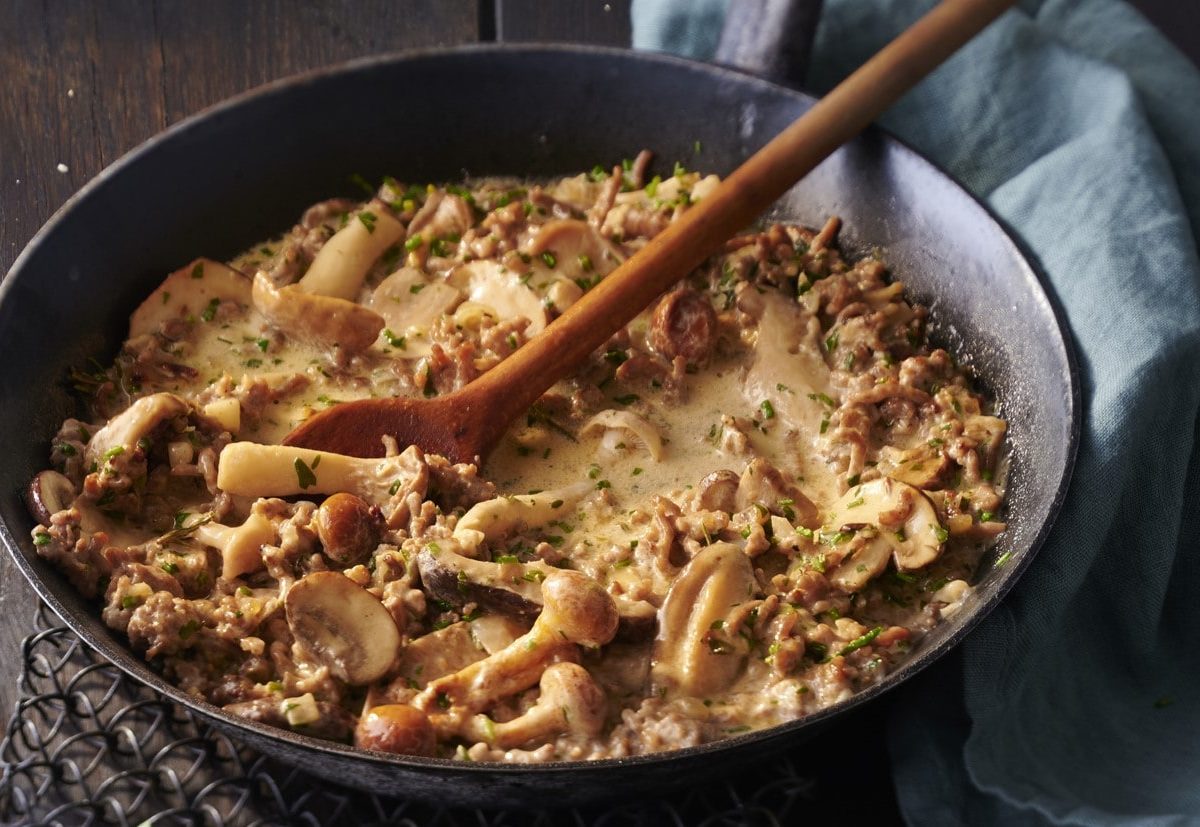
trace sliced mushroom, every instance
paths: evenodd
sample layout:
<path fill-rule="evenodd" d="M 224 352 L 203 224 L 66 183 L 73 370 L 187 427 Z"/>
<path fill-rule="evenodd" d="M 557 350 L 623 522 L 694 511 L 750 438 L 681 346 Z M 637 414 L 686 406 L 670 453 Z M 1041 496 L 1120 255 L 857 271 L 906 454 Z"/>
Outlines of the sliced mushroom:
<path fill-rule="evenodd" d="M 588 483 L 580 483 L 563 488 L 530 495 L 516 495 L 492 499 L 474 505 L 458 522 L 454 531 L 454 539 L 467 549 L 474 549 L 485 541 L 500 538 L 521 530 L 537 527 L 562 518 L 571 513 L 577 504 L 592 488 Z"/>
<path fill-rule="evenodd" d="M 140 440 L 148 436 L 161 424 L 171 419 L 187 415 L 191 410 L 189 404 L 181 398 L 169 393 L 156 393 L 139 399 L 97 431 L 88 443 L 85 453 L 85 463 L 100 465 L 115 452 L 132 452 Z"/>
<path fill-rule="evenodd" d="M 914 448 L 904 451 L 889 446 L 880 451 L 880 468 L 890 477 L 918 488 L 927 489 L 938 488 L 953 464 L 942 449 L 924 443 Z"/>
<path fill-rule="evenodd" d="M 393 667 L 401 645 L 401 636 L 391 615 L 379 600 L 345 576 L 336 572 L 317 572 L 306 575 L 289 589 L 285 602 L 288 625 L 296 641 L 336 677 L 351 685 L 365 685 L 381 678 Z"/>
<path fill-rule="evenodd" d="M 300 292 L 353 302 L 369 270 L 386 249 L 405 237 L 405 227 L 383 209 L 360 211 L 326 242 L 318 252 L 308 270 L 296 285 Z M 256 292 L 258 279 L 256 275 Z"/>
<path fill-rule="evenodd" d="M 156 332 L 164 322 L 174 319 L 184 319 L 190 316 L 198 317 L 214 301 L 231 301 L 247 307 L 251 302 L 251 283 L 245 275 L 216 261 L 201 258 L 172 273 L 139 306 L 130 317 L 129 339 Z"/>
<path fill-rule="evenodd" d="M 411 239 L 419 235 L 426 241 L 462 235 L 474 224 L 474 216 L 470 205 L 460 196 L 437 191 L 430 195 L 420 210 L 415 214 L 408 227 L 408 238 Z"/>
<path fill-rule="evenodd" d="M 26 490 L 26 505 L 31 515 L 43 526 L 49 527 L 51 516 L 68 508 L 77 496 L 77 492 L 73 483 L 63 474 L 50 470 L 44 470 L 35 476 Z"/>
<path fill-rule="evenodd" d="M 278 539 L 277 525 L 265 513 L 257 502 L 242 526 L 232 527 L 212 522 L 201 523 L 192 530 L 192 534 L 199 542 L 219 550 L 222 556 L 222 578 L 232 579 L 257 570 L 263 566 L 262 546 L 276 543 Z"/>
<path fill-rule="evenodd" d="M 817 508 L 801 489 L 786 478 L 777 468 L 764 458 L 758 457 L 748 463 L 739 480 L 735 500 L 738 511 L 758 504 L 768 508 L 779 509 L 784 502 L 795 516 L 795 523 L 812 527 L 819 524 L 819 513 Z"/>
<path fill-rule="evenodd" d="M 775 291 L 760 295 L 752 289 L 739 292 L 739 304 L 758 320 L 758 331 L 753 362 L 743 384 L 743 396 L 755 407 L 770 400 L 777 419 L 789 428 L 797 431 L 810 443 L 815 442 L 821 433 L 820 422 L 831 414 L 836 395 L 831 386 L 829 367 L 820 355 L 825 349 L 820 337 L 820 326 L 816 318 Z"/>
<path fill-rule="evenodd" d="M 469 301 L 491 308 L 499 319 L 527 318 L 530 322 L 524 334 L 530 338 L 541 331 L 547 323 L 545 309 L 541 298 L 518 275 L 497 262 L 489 260 L 481 260 L 457 266 L 449 275 L 447 281 L 453 286 L 465 293 Z"/>
<path fill-rule="evenodd" d="M 295 339 L 324 347 L 339 347 L 348 353 L 357 353 L 368 348 L 375 342 L 384 326 L 384 320 L 379 314 L 349 300 L 307 292 L 295 284 L 277 289 L 262 272 L 255 275 L 252 294 L 255 307 L 273 325 Z"/>
<path fill-rule="evenodd" d="M 346 492 L 358 495 L 369 503 L 384 505 L 389 501 L 393 487 L 397 489 L 428 479 L 428 469 L 419 448 L 411 446 L 398 456 L 375 458 L 361 458 L 288 446 L 266 445 L 249 442 L 234 442 L 225 447 L 219 456 L 217 486 L 228 493 L 254 497 L 280 497 L 300 494 L 315 495 Z"/>
<path fill-rule="evenodd" d="M 631 412 L 608 409 L 595 414 L 581 429 L 580 435 L 585 436 L 598 430 L 605 431 L 603 442 L 605 447 L 615 449 L 616 444 L 625 439 L 618 435 L 624 432 L 637 438 L 645 447 L 655 461 L 661 461 L 664 454 L 662 439 L 656 428 L 643 418 Z"/>
<path fill-rule="evenodd" d="M 669 590 L 659 613 L 659 630 L 654 645 L 650 674 L 655 685 L 667 691 L 703 698 L 727 688 L 735 679 L 745 660 L 745 652 L 723 644 L 714 635 L 734 607 L 753 598 L 756 583 L 749 559 L 736 545 L 722 542 L 706 547 L 687 563 Z"/>
<path fill-rule="evenodd" d="M 855 538 L 856 546 L 851 550 L 837 567 L 827 574 L 827 579 L 844 592 L 850 594 L 860 591 L 872 579 L 884 571 L 893 552 L 892 544 L 883 536 L 871 530 L 870 536 L 861 534 Z"/>
<path fill-rule="evenodd" d="M 945 534 L 932 503 L 921 491 L 908 484 L 885 477 L 852 488 L 835 503 L 827 525 L 834 531 L 861 525 L 876 526 L 881 537 L 890 545 L 897 567 L 902 570 L 919 569 L 936 559 L 941 552 Z"/>
<path fill-rule="evenodd" d="M 571 279 L 597 279 L 605 276 L 625 261 L 625 255 L 612 243 L 601 235 L 585 221 L 574 219 L 559 219 L 545 222 L 525 244 L 523 253 L 540 259 L 546 252 L 553 256 L 553 269 L 556 274 Z"/>
<path fill-rule="evenodd" d="M 409 687 L 419 688 L 436 679 L 458 671 L 486 657 L 490 653 L 475 638 L 471 630 L 472 623 L 458 622 L 408 641 L 399 655 L 395 671 L 398 679 Z"/>
<path fill-rule="evenodd" d="M 606 695 L 583 666 L 570 662 L 559 662 L 546 667 L 539 682 L 540 694 L 535 704 L 524 714 L 510 721 L 497 724 L 484 714 L 469 718 L 462 734 L 471 739 L 483 742 L 494 748 L 507 750 L 535 740 L 543 740 L 562 733 L 570 733 L 590 738 L 598 735 L 604 724 L 606 709 Z"/>
<path fill-rule="evenodd" d="M 583 574 L 571 571 L 556 571 L 542 583 L 543 610 L 529 631 L 502 650 L 457 672 L 432 681 L 412 704 L 422 710 L 450 706 L 457 715 L 481 711 L 500 699 L 525 689 L 537 682 L 546 666 L 573 644 L 596 648 L 610 641 L 616 633 L 619 620 L 615 604 L 600 584 Z"/>
<path fill-rule="evenodd" d="M 389 275 L 373 291 L 367 306 L 384 319 L 386 327 L 396 336 L 405 339 L 400 355 L 406 358 L 429 355 L 430 343 L 425 333 L 437 318 L 452 311 L 462 301 L 462 292 L 442 280 L 430 280 L 417 268 L 405 267 Z"/>

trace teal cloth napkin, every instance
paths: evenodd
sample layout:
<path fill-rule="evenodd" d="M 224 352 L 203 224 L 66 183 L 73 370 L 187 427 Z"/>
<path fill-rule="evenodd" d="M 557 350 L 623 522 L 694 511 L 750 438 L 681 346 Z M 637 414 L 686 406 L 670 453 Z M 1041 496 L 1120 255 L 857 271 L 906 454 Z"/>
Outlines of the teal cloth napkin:
<path fill-rule="evenodd" d="M 1023 2 L 900 101 L 882 120 L 883 125 L 942 166 L 1000 215 L 1034 251 L 1064 307 L 1079 353 L 1085 412 L 1082 441 L 1070 494 L 1048 542 L 1009 598 L 962 644 L 961 653 L 902 688 L 889 724 L 888 740 L 901 809 L 913 824 L 1200 824 L 1200 451 L 1200 260 L 1200 73 L 1132 8 L 1117 0 Z M 932 5 L 910 0 L 826 0 L 809 78 L 813 91 L 825 92 Z M 706 59 L 713 53 L 726 8 L 722 0 L 633 0 L 634 45 Z"/>

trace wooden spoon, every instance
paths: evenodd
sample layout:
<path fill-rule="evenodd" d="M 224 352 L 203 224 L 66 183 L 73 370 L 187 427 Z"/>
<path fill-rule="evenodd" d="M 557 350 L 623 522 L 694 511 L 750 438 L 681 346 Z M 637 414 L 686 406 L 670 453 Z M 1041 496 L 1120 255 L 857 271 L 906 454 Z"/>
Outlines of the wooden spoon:
<path fill-rule="evenodd" d="M 402 446 L 412 444 L 460 463 L 485 459 L 512 423 L 550 387 L 573 370 L 666 289 L 684 277 L 737 232 L 747 227 L 790 187 L 845 142 L 854 137 L 893 102 L 1013 4 L 1015 0 L 944 0 L 846 79 L 644 247 L 580 299 L 536 337 L 491 370 L 456 392 L 430 399 L 400 398 L 359 400 L 342 403 L 309 418 L 285 437 L 284 444 L 364 457 L 383 455 L 382 436 L 391 435 Z"/>

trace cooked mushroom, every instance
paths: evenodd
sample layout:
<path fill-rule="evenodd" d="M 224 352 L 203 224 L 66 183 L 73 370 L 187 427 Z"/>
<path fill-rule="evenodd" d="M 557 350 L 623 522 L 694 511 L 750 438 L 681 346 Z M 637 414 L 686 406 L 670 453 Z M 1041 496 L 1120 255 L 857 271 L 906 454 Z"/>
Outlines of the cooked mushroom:
<path fill-rule="evenodd" d="M 738 511 L 758 504 L 768 508 L 780 509 L 786 505 L 794 516 L 793 522 L 810 527 L 819 524 L 819 513 L 817 508 L 798 486 L 789 480 L 769 461 L 761 457 L 757 457 L 748 463 L 739 480 L 735 500 Z"/>
<path fill-rule="evenodd" d="M 693 289 L 684 287 L 673 290 L 661 298 L 652 315 L 649 332 L 649 342 L 654 349 L 669 359 L 681 356 L 693 365 L 706 362 L 716 342 L 717 330 L 716 314 L 711 301 Z"/>
<path fill-rule="evenodd" d="M 424 335 L 432 323 L 441 316 L 452 311 L 462 300 L 461 292 L 442 280 L 431 280 L 416 268 L 404 267 L 391 274 L 376 287 L 368 303 L 369 308 L 384 318 L 386 327 L 396 336 L 404 339 L 400 355 L 407 358 L 428 355 L 431 349 L 428 338 Z"/>
<path fill-rule="evenodd" d="M 573 644 L 597 647 L 609 642 L 616 633 L 619 620 L 615 604 L 599 583 L 578 572 L 562 570 L 553 572 L 542 584 L 543 609 L 530 630 L 502 650 L 457 672 L 432 681 L 412 703 L 419 709 L 453 706 L 460 713 L 478 712 L 498 700 L 527 688 L 537 682 L 546 666 Z"/>
<path fill-rule="evenodd" d="M 701 480 L 697 488 L 697 492 L 694 496 L 699 508 L 706 510 L 716 510 L 731 513 L 739 510 L 736 500 L 739 484 L 739 476 L 732 471 L 725 469 L 711 472 Z"/>
<path fill-rule="evenodd" d="M 176 395 L 164 392 L 142 397 L 96 432 L 88 443 L 85 454 L 86 464 L 103 464 L 107 458 L 116 454 L 133 451 L 140 440 L 146 437 L 162 423 L 173 418 L 187 415 L 192 410 L 188 403 Z"/>
<path fill-rule="evenodd" d="M 918 569 L 930 563 L 940 555 L 944 538 L 944 532 L 932 503 L 921 491 L 908 484 L 885 477 L 850 488 L 834 506 L 827 525 L 835 532 L 847 527 L 862 525 L 877 526 L 881 537 L 890 545 L 897 567 L 902 570 Z"/>
<path fill-rule="evenodd" d="M 360 748 L 407 755 L 433 756 L 436 749 L 436 733 L 427 716 L 419 710 L 406 704 L 384 704 L 370 709 L 360 718 L 354 732 L 354 745 Z"/>
<path fill-rule="evenodd" d="M 422 207 L 413 217 L 408 228 L 407 235 L 410 240 L 419 236 L 425 241 L 462 235 L 474 224 L 474 216 L 470 205 L 460 196 L 438 191 L 430 194 Z"/>
<path fill-rule="evenodd" d="M 197 317 L 214 302 L 230 301 L 245 306 L 251 304 L 251 283 L 245 275 L 221 263 L 204 258 L 200 258 L 169 275 L 160 286 L 143 301 L 130 317 L 129 339 L 156 332 L 164 322 L 174 319 L 183 319 L 190 316 Z"/>
<path fill-rule="evenodd" d="M 49 527 L 51 516 L 71 506 L 77 494 L 73 483 L 63 474 L 46 469 L 35 476 L 26 490 L 26 506 L 41 525 Z"/>
<path fill-rule="evenodd" d="M 453 537 L 466 549 L 473 550 L 485 541 L 505 536 L 519 530 L 537 527 L 567 516 L 592 488 L 588 483 L 580 483 L 563 488 L 530 495 L 516 495 L 491 499 L 474 505 L 457 523 Z"/>
<path fill-rule="evenodd" d="M 261 271 L 254 278 L 252 296 L 255 308 L 275 326 L 297 340 L 309 342 L 324 347 L 339 347 L 348 353 L 357 353 L 368 348 L 375 342 L 384 326 L 384 320 L 379 314 L 349 300 L 308 292 L 293 284 L 277 289 Z"/>
<path fill-rule="evenodd" d="M 606 711 L 606 695 L 584 667 L 573 662 L 558 662 L 546 668 L 539 681 L 540 695 L 535 704 L 524 714 L 510 721 L 500 723 L 494 722 L 486 715 L 477 715 L 467 720 L 462 735 L 486 743 L 493 748 L 509 749 L 537 739 L 544 739 L 566 732 L 592 738 L 602 730 Z"/>
<path fill-rule="evenodd" d="M 314 572 L 297 581 L 288 591 L 285 604 L 288 625 L 296 641 L 336 677 L 352 685 L 365 685 L 381 678 L 393 667 L 401 645 L 401 636 L 391 615 L 379 600 L 345 576 L 336 572 Z"/>
<path fill-rule="evenodd" d="M 540 332 L 547 323 L 545 309 L 541 299 L 518 275 L 497 262 L 488 260 L 481 260 L 457 266 L 448 276 L 447 281 L 453 286 L 465 293 L 469 301 L 492 309 L 498 319 L 509 319 L 524 318 L 530 320 L 524 335 L 530 337 Z"/>
<path fill-rule="evenodd" d="M 651 676 L 655 685 L 665 690 L 702 698 L 725 689 L 734 681 L 744 662 L 746 652 L 717 636 L 732 608 L 753 598 L 756 584 L 750 561 L 736 545 L 720 542 L 704 548 L 685 565 L 667 594 L 659 613 L 659 630 L 652 655 Z"/>
<path fill-rule="evenodd" d="M 318 252 L 307 271 L 297 284 L 298 290 L 305 293 L 353 302 L 371 265 L 392 245 L 404 237 L 405 227 L 384 209 L 361 211 L 326 242 Z"/>
<path fill-rule="evenodd" d="M 364 561 L 381 542 L 385 525 L 379 507 L 370 505 L 361 498 L 350 493 L 338 492 L 327 498 L 319 507 L 314 515 L 313 522 L 322 545 L 325 556 L 338 565 L 351 566 Z"/>
<path fill-rule="evenodd" d="M 642 443 L 655 461 L 661 461 L 664 455 L 663 442 L 656 428 L 643 418 L 631 412 L 606 409 L 593 416 L 580 430 L 580 435 L 585 436 L 597 430 L 603 431 L 602 445 L 609 450 L 616 450 L 619 445 L 632 436 Z"/>
<path fill-rule="evenodd" d="M 524 246 L 523 252 L 538 259 L 548 252 L 553 256 L 555 273 L 570 279 L 599 279 L 611 272 L 625 260 L 625 255 L 611 242 L 603 237 L 587 222 L 575 219 L 557 219 L 544 223 Z"/>
<path fill-rule="evenodd" d="M 473 602 L 486 609 L 512 616 L 534 618 L 542 609 L 542 591 L 540 583 L 560 570 L 538 560 L 496 563 L 469 558 L 446 548 L 447 544 L 438 544 L 436 551 L 429 545 L 418 554 L 417 561 L 423 584 L 429 593 L 458 607 Z M 644 600 L 633 600 L 620 596 L 613 596 L 620 620 L 622 638 L 631 639 L 643 638 L 653 630 L 657 610 Z"/>
<path fill-rule="evenodd" d="M 247 442 L 235 442 L 225 447 L 219 457 L 217 485 L 220 489 L 232 494 L 255 497 L 279 497 L 300 494 L 312 495 L 345 492 L 356 494 L 368 502 L 379 505 L 387 503 L 393 486 L 399 487 L 427 478 L 428 470 L 420 450 L 412 446 L 397 456 L 377 458 L 361 458 L 288 446 L 269 445 Z"/>
<path fill-rule="evenodd" d="M 263 564 L 261 550 L 264 545 L 276 543 L 278 539 L 277 525 L 263 511 L 261 501 L 256 503 L 249 516 L 241 526 L 231 527 L 212 522 L 201 522 L 192 531 L 193 536 L 202 543 L 220 550 L 222 557 L 222 577 L 232 579 L 261 568 Z"/>

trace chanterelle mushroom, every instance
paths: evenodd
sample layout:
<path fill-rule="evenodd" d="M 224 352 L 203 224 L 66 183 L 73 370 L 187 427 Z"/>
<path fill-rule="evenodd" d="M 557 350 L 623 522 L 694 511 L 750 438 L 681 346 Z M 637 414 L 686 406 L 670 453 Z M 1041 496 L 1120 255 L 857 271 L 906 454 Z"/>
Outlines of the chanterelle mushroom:
<path fill-rule="evenodd" d="M 591 738 L 600 733 L 605 719 L 606 696 L 584 667 L 572 662 L 553 663 L 543 671 L 539 684 L 540 695 L 535 705 L 520 717 L 503 723 L 495 723 L 486 715 L 477 715 L 467 720 L 461 732 L 465 737 L 484 742 L 493 748 L 508 749 L 536 740 L 567 732 Z"/>
<path fill-rule="evenodd" d="M 352 685 L 365 685 L 381 678 L 390 670 L 398 654 L 402 640 L 392 616 L 378 599 L 345 576 L 336 572 L 314 572 L 297 581 L 289 590 L 285 602 L 287 620 L 294 639 L 311 655 L 328 668 L 334 676 Z"/>
<path fill-rule="evenodd" d="M 427 710 L 449 707 L 452 714 L 462 715 L 481 711 L 500 699 L 525 689 L 537 682 L 547 665 L 573 643 L 595 648 L 611 641 L 617 630 L 619 618 L 613 601 L 600 584 L 579 572 L 560 570 L 548 576 L 542 585 L 543 610 L 529 631 L 498 652 L 459 671 L 431 682 L 412 702 L 419 709 Z"/>

